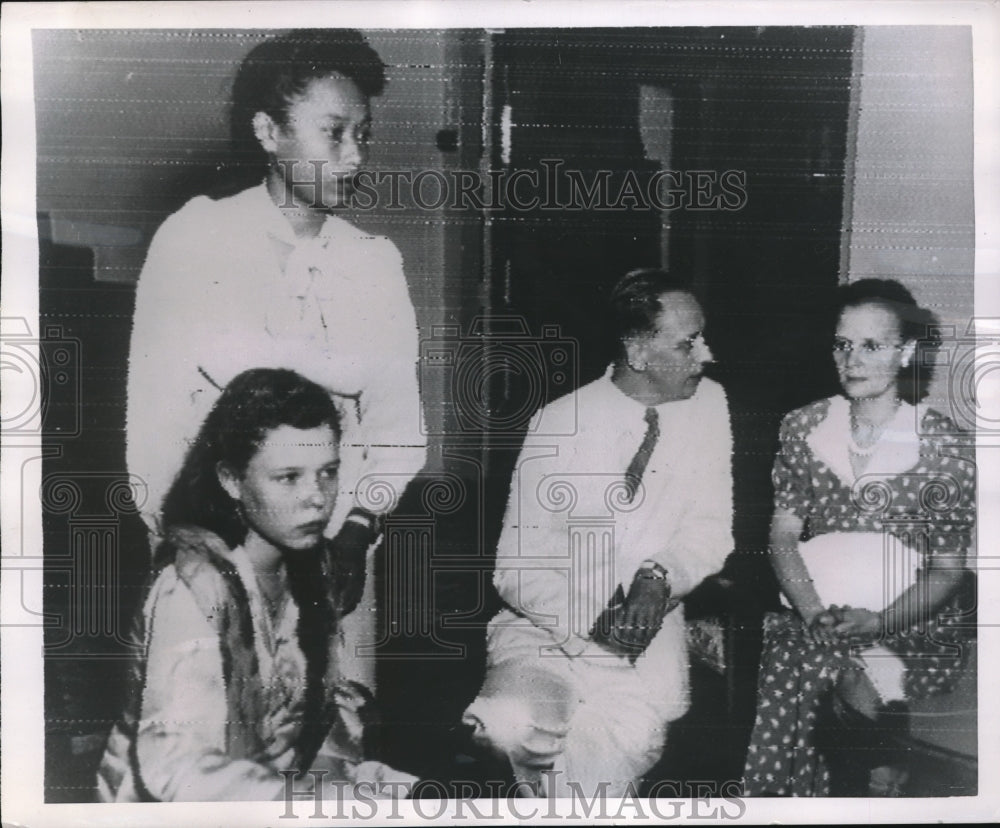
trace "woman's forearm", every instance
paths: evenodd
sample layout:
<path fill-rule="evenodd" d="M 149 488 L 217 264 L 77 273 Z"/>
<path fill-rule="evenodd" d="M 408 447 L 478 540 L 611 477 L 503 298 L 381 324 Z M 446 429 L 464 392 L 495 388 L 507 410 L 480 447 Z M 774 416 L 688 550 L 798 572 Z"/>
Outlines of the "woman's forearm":
<path fill-rule="evenodd" d="M 881 612 L 884 632 L 889 635 L 916 627 L 932 625 L 935 620 L 935 614 L 955 593 L 960 586 L 964 577 L 962 562 L 955 560 L 944 566 L 940 564 L 920 570 L 916 581 Z"/>
<path fill-rule="evenodd" d="M 825 609 L 798 550 L 799 539 L 803 526 L 803 521 L 792 513 L 780 508 L 775 511 L 771 526 L 770 537 L 770 559 L 782 590 L 800 616 L 808 623 L 819 613 Z"/>

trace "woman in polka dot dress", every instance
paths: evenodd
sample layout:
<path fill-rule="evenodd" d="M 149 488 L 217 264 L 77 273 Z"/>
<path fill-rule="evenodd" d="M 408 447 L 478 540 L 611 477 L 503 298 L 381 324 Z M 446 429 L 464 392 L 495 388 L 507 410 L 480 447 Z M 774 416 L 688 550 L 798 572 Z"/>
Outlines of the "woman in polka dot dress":
<path fill-rule="evenodd" d="M 975 518 L 975 474 L 969 442 L 948 418 L 919 403 L 925 392 L 913 368 L 918 338 L 922 350 L 938 343 L 927 341 L 935 322 L 903 286 L 888 280 L 864 279 L 841 289 L 833 351 L 843 395 L 814 402 L 785 416 L 780 430 L 780 448 L 774 465 L 775 507 L 770 536 L 771 559 L 790 610 L 766 616 L 756 718 L 745 768 L 745 788 L 749 796 L 821 796 L 847 792 L 831 785 L 830 765 L 838 755 L 862 774 L 870 795 L 899 795 L 908 777 L 899 751 L 886 750 L 886 728 L 906 731 L 906 700 L 948 691 L 959 678 L 967 639 L 975 627 L 957 610 Z M 834 711 L 859 724 L 851 745 L 822 723 Z"/>

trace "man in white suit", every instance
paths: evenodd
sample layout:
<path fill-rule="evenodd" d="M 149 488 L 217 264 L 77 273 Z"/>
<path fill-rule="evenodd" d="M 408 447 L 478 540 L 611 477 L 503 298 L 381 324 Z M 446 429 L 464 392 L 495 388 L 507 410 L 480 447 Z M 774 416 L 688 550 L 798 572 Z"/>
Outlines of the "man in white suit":
<path fill-rule="evenodd" d="M 487 672 L 482 691 L 464 715 L 477 740 L 508 756 L 517 779 L 544 792 L 568 793 L 570 783 L 587 795 L 622 796 L 656 763 L 662 751 L 667 724 L 688 708 L 688 664 L 683 613 L 675 610 L 681 598 L 704 578 L 720 569 L 732 546 L 731 431 L 726 397 L 720 385 L 701 376 L 712 355 L 703 339 L 704 315 L 684 280 L 656 269 L 629 273 L 612 291 L 611 306 L 620 352 L 603 377 L 542 408 L 519 457 L 499 543 L 495 585 L 507 606 L 489 624 Z"/>

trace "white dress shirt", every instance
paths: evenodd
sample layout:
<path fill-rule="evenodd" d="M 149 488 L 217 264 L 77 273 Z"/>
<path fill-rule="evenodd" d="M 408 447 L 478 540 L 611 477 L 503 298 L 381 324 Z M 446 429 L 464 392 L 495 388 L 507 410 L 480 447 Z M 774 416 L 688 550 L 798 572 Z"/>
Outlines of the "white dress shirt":
<path fill-rule="evenodd" d="M 733 547 L 732 526 L 731 428 L 725 392 L 717 383 L 703 378 L 691 399 L 657 405 L 660 435 L 633 502 L 625 501 L 624 474 L 646 433 L 645 406 L 623 394 L 611 381 L 611 368 L 603 377 L 545 407 L 537 416 L 519 458 L 498 548 L 495 585 L 509 608 L 493 619 L 489 633 L 490 659 L 495 663 L 516 652 L 526 656 L 547 647 L 550 655 L 606 662 L 609 655 L 589 640 L 589 630 L 620 584 L 626 594 L 642 561 L 655 560 L 667 570 L 673 595 L 681 598 L 705 577 L 720 569 Z M 668 720 L 682 714 L 687 704 L 687 657 L 682 612 L 668 614 L 663 627 L 631 670 Z"/>

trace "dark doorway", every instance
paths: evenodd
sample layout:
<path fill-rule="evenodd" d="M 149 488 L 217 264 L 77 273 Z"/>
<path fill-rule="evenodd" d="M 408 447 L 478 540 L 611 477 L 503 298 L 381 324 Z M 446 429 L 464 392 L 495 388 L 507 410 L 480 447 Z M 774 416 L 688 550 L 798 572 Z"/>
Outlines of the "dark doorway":
<path fill-rule="evenodd" d="M 690 274 L 706 308 L 717 376 L 729 390 L 737 436 L 737 477 L 741 485 L 738 533 L 739 546 L 758 550 L 771 506 L 768 474 L 778 415 L 835 389 L 828 364 L 828 334 L 820 321 L 838 282 L 844 176 L 852 70 L 852 28 L 767 28 L 560 30 L 503 33 L 494 38 L 494 164 L 511 170 L 537 169 L 543 178 L 556 159 L 591 183 L 605 173 L 609 202 L 583 208 L 522 210 L 510 206 L 495 219 L 490 241 L 493 311 L 523 315 L 532 331 L 554 325 L 579 348 L 581 385 L 600 374 L 609 360 L 604 303 L 610 285 L 631 268 L 660 265 Z M 654 159 L 640 127 L 642 87 L 662 88 L 669 105 L 670 170 Z M 659 174 L 659 205 L 619 196 L 629 173 L 642 191 Z M 510 139 L 500 136 L 501 110 L 509 106 Z"/>

